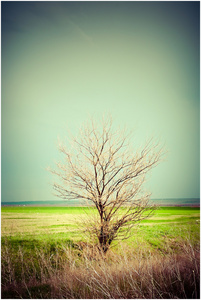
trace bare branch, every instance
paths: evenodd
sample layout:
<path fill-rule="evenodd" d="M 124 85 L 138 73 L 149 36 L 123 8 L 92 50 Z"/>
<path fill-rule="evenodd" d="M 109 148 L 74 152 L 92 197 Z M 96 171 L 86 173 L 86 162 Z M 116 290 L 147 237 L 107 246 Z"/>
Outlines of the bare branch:
<path fill-rule="evenodd" d="M 129 149 L 128 137 L 124 134 L 112 130 L 112 119 L 106 120 L 103 119 L 101 128 L 98 127 L 93 120 L 81 129 L 79 138 L 73 138 L 73 143 L 70 150 L 65 147 L 61 142 L 59 145 L 59 151 L 64 155 L 64 163 L 57 163 L 57 170 L 49 170 L 61 181 L 53 185 L 58 197 L 69 200 L 74 199 L 80 199 L 94 206 L 97 210 L 99 218 L 94 222 L 91 221 L 91 225 L 90 233 L 96 236 L 101 249 L 106 252 L 114 239 L 120 238 L 126 238 L 131 231 L 132 227 L 141 220 L 150 216 L 155 208 L 148 203 L 150 195 L 143 193 L 142 188 L 147 173 L 161 161 L 164 152 L 162 148 L 152 139 L 147 142 L 144 147 L 134 152 Z"/>

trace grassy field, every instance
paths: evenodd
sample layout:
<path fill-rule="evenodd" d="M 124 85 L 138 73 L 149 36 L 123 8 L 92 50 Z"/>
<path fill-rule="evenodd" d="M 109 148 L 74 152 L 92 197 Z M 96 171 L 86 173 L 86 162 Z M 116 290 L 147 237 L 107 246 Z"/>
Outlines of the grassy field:
<path fill-rule="evenodd" d="M 86 244 L 87 236 L 82 227 L 83 220 L 95 211 L 79 207 L 2 207 L 1 227 L 2 233 L 2 298 L 109 298 L 199 298 L 199 269 L 200 209 L 187 207 L 162 207 L 158 209 L 153 217 L 143 221 L 133 229 L 133 235 L 127 240 L 119 244 L 114 244 L 112 249 L 108 252 L 107 257 L 102 258 L 91 245 Z"/>

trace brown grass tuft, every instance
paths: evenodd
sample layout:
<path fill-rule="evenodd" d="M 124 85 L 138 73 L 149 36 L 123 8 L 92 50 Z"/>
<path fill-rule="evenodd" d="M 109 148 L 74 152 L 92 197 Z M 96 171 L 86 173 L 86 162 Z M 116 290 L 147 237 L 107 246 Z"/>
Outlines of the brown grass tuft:
<path fill-rule="evenodd" d="M 183 244 L 179 253 L 175 254 L 170 251 L 165 254 L 145 250 L 141 247 L 134 251 L 131 246 L 129 249 L 125 244 L 121 244 L 121 248 L 117 253 L 110 251 L 104 258 L 97 249 L 86 244 L 81 244 L 76 248 L 61 246 L 52 253 L 45 252 L 43 249 L 36 249 L 33 256 L 26 252 L 20 247 L 14 252 L 5 244 L 2 250 L 2 298 L 65 299 L 89 299 L 93 298 L 104 299 L 118 299 L 122 298 L 153 299 L 161 298 L 170 299 L 178 298 L 187 299 L 197 299 L 200 297 L 199 288 L 200 279 L 199 262 L 199 249 L 193 246 L 190 242 Z"/>

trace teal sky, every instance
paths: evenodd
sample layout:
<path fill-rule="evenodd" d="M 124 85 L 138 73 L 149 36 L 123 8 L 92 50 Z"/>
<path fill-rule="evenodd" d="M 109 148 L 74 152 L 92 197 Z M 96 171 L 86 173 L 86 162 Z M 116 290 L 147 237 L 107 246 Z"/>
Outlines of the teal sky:
<path fill-rule="evenodd" d="M 151 172 L 146 188 L 152 192 L 152 198 L 199 198 L 200 171 L 199 148 L 200 143 L 199 106 L 200 66 L 199 31 L 200 25 L 199 21 L 200 3 L 191 1 L 169 2 L 43 2 L 9 2 L 1 2 L 2 24 L 2 74 L 2 102 L 1 106 L 2 126 L 2 201 L 55 200 L 50 182 L 54 180 L 45 168 L 52 165 L 59 160 L 57 145 L 57 137 L 65 137 L 66 127 L 74 133 L 92 115 L 98 118 L 105 114 L 111 114 L 114 120 L 114 127 L 125 126 L 134 133 L 133 146 L 134 148 L 151 136 L 159 138 L 169 152 L 165 161 Z"/>

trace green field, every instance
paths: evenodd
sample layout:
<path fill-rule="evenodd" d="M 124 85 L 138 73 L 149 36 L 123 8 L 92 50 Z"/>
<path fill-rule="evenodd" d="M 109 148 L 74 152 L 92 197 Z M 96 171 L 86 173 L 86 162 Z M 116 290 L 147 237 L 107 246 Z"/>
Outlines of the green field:
<path fill-rule="evenodd" d="M 78 241 L 85 239 L 82 228 L 81 223 L 88 215 L 93 213 L 93 210 L 82 207 L 2 207 L 1 225 L 2 235 L 3 238 L 10 237 L 21 239 L 37 239 L 66 240 Z M 143 220 L 133 231 L 133 236 L 128 240 L 131 241 L 140 238 L 151 243 L 151 239 L 158 240 L 166 238 L 176 238 L 178 239 L 187 237 L 189 233 L 194 240 L 198 240 L 199 235 L 200 208 L 182 207 L 160 207 L 150 219 Z"/>
<path fill-rule="evenodd" d="M 199 298 L 199 254 L 200 232 L 200 209 L 191 207 L 164 207 L 158 208 L 152 217 L 143 221 L 134 227 L 130 238 L 120 243 L 115 242 L 104 260 L 96 257 L 90 245 L 84 248 L 80 246 L 88 239 L 83 223 L 86 218 L 94 213 L 93 209 L 78 207 L 2 207 L 1 212 L 2 250 L 2 298 L 118 298 Z M 100 283 L 100 288 L 95 288 Z"/>

